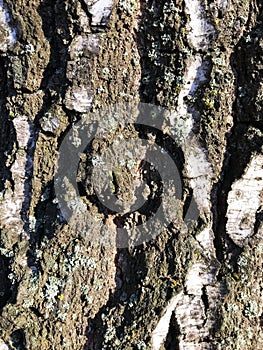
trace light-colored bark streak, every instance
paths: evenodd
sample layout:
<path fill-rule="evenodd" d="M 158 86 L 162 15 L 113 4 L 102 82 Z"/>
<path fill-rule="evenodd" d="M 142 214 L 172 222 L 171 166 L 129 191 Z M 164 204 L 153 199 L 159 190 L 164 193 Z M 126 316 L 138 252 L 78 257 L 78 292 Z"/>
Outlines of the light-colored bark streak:
<path fill-rule="evenodd" d="M 8 350 L 9 348 L 4 342 L 1 338 L 0 340 L 0 350 Z"/>
<path fill-rule="evenodd" d="M 200 213 L 210 215 L 211 209 L 211 203 L 210 196 L 212 185 L 213 173 L 211 165 L 207 159 L 206 151 L 193 137 L 192 129 L 195 122 L 195 117 L 199 113 L 193 108 L 188 106 L 185 97 L 194 95 L 199 86 L 208 79 L 209 67 L 205 57 L 206 52 L 211 47 L 216 34 L 215 27 L 208 22 L 205 12 L 199 0 L 190 1 L 186 0 L 186 12 L 189 16 L 188 30 L 189 28 L 188 41 L 192 47 L 194 52 L 202 51 L 202 55 L 198 52 L 186 60 L 185 83 L 179 94 L 177 110 L 170 117 L 170 121 L 177 135 L 181 135 L 181 142 L 185 158 L 185 165 Z M 152 335 L 152 346 L 154 350 L 159 350 L 167 335 L 173 310 L 180 328 L 179 345 L 180 349 L 188 350 L 195 349 L 210 349 L 209 344 L 203 340 L 209 336 L 215 321 L 211 318 L 212 309 L 216 304 L 215 300 L 220 300 L 220 293 L 215 279 L 216 270 L 213 266 L 212 260 L 215 260 L 215 250 L 213 244 L 214 235 L 211 227 L 207 226 L 196 237 L 199 244 L 205 249 L 207 258 L 211 259 L 210 263 L 201 259 L 190 267 L 187 274 L 186 291 L 180 293 L 170 301 L 163 316 L 160 320 Z M 203 298 L 204 288 L 209 305 L 210 313 L 206 313 Z M 227 6 L 220 3 L 219 6 Z"/>
<path fill-rule="evenodd" d="M 15 30 L 10 24 L 10 15 L 6 8 L 5 8 L 4 4 L 2 0 L 0 0 L 0 51 L 5 52 L 14 46 L 17 40 L 17 35 Z"/>
<path fill-rule="evenodd" d="M 112 0 L 85 0 L 86 3 L 89 11 L 92 16 L 91 26 L 92 25 L 96 26 L 100 25 L 103 25 L 107 23 L 109 18 L 110 17 L 114 1 Z"/>
<path fill-rule="evenodd" d="M 18 116 L 12 121 L 16 132 L 17 146 L 17 150 L 14 161 L 10 168 L 13 184 L 13 190 L 6 191 L 4 199 L 0 204 L 0 217 L 1 225 L 9 231 L 18 235 L 23 235 L 25 239 L 29 239 L 28 234 L 25 230 L 25 222 L 22 217 L 24 213 L 22 213 L 25 200 L 30 200 L 30 193 L 27 193 L 28 188 L 27 187 L 28 178 L 32 169 L 32 161 L 28 155 L 27 151 L 32 139 L 31 131 L 32 123 L 30 123 L 26 116 Z"/>
<path fill-rule="evenodd" d="M 22 217 L 23 204 L 26 197 L 26 186 L 25 186 L 27 178 L 28 163 L 29 159 L 27 159 L 27 148 L 31 137 L 30 124 L 26 116 L 18 116 L 12 121 L 16 132 L 17 148 L 14 161 L 8 160 L 11 164 L 10 168 L 13 184 L 12 183 L 13 189 L 10 188 L 5 192 L 4 199 L 0 204 L 0 216 L 1 226 L 8 230 L 11 233 L 18 235 L 22 235 L 28 238 L 24 228 L 24 223 Z M 0 51 L 6 52 L 8 50 L 13 48 L 17 40 L 16 30 L 10 26 L 10 15 L 5 6 L 2 0 L 0 0 L 0 30 L 1 34 L 0 43 Z"/>
<path fill-rule="evenodd" d="M 255 217 L 257 212 L 263 204 L 263 154 L 254 154 L 252 157 L 242 177 L 234 182 L 231 187 L 231 190 L 228 195 L 228 204 L 226 229 L 228 234 L 235 243 L 241 247 L 247 245 L 249 238 L 254 234 Z"/>
<path fill-rule="evenodd" d="M 189 108 L 185 101 L 185 97 L 192 96 L 196 91 L 199 84 L 207 80 L 207 73 L 208 69 L 207 64 L 199 54 L 194 57 L 189 58 L 186 62 L 186 70 L 185 83 L 180 92 L 178 99 L 178 107 L 176 112 L 171 115 L 170 120 L 172 125 L 174 125 L 175 131 L 184 151 L 185 159 L 186 163 L 185 164 L 191 183 L 191 185 L 194 190 L 194 195 L 200 211 L 201 213 L 208 212 L 210 208 L 210 195 L 212 172 L 211 164 L 208 161 L 206 155 L 206 151 L 194 138 L 192 131 L 194 124 L 194 116 L 196 112 L 193 108 Z"/>
<path fill-rule="evenodd" d="M 194 49 L 199 50 L 206 52 L 211 45 L 211 36 L 215 38 L 215 28 L 207 20 L 203 6 L 201 4 L 200 0 L 185 0 L 186 8 L 186 13 L 190 15 L 190 20 L 188 24 L 188 27 L 190 31 L 188 37 L 189 42 L 193 47 Z"/>
<path fill-rule="evenodd" d="M 159 350 L 167 335 L 170 321 L 172 314 L 176 307 L 179 301 L 180 297 L 182 297 L 183 293 L 184 292 L 180 292 L 180 293 L 171 299 L 166 309 L 157 326 L 152 334 L 152 350 Z"/>

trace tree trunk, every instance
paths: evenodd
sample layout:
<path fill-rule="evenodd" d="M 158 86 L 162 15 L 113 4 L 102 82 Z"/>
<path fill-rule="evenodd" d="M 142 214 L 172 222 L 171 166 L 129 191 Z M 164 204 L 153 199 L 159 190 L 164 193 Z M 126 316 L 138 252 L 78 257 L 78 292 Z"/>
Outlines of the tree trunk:
<path fill-rule="evenodd" d="M 0 349 L 154 349 L 244 349 L 262 349 L 263 303 L 262 265 L 263 257 L 262 216 L 263 161 L 262 74 L 263 67 L 262 2 L 258 0 L 150 0 L 146 1 L 128 0 L 0 0 L 0 141 L 1 182 L 0 187 L 1 270 L 0 291 Z"/>

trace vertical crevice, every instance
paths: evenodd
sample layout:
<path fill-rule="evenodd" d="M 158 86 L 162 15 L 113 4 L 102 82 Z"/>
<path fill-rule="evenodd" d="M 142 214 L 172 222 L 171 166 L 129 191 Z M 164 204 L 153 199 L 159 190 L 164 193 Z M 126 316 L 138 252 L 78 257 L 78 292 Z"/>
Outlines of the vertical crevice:
<path fill-rule="evenodd" d="M 166 350 L 179 350 L 180 348 L 179 344 L 180 344 L 179 338 L 181 333 L 180 332 L 180 327 L 177 321 L 176 317 L 175 312 L 173 312 L 171 317 L 170 322 L 168 333 L 165 341 L 164 348 Z"/>
<path fill-rule="evenodd" d="M 10 170 L 13 160 L 13 153 L 16 142 L 16 134 L 11 120 L 6 107 L 6 99 L 8 95 L 7 86 L 7 58 L 3 56 L 0 56 L 0 202 L 4 200 L 4 194 L 7 189 L 7 181 L 12 187 L 12 175 Z M 12 256 L 10 256 L 10 252 L 6 249 L 3 237 L 9 232 L 6 232 L 6 228 L 2 227 L 0 230 L 0 315 L 3 308 L 11 299 L 15 298 L 16 291 L 8 276 L 11 271 L 10 269 L 10 265 L 12 261 Z"/>

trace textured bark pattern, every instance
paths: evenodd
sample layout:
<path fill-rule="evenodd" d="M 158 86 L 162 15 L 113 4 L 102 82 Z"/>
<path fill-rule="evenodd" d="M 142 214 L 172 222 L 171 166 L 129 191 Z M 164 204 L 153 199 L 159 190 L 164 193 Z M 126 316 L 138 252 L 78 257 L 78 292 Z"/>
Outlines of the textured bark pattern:
<path fill-rule="evenodd" d="M 262 273 L 263 250 L 262 201 L 263 161 L 262 106 L 263 8 L 260 0 L 162 0 L 158 1 L 116 0 L 6 0 L 0 1 L 0 239 L 0 350 L 15 349 L 155 349 L 208 349 L 237 350 L 262 349 L 263 296 Z M 182 197 L 176 204 L 187 220 L 187 208 L 194 197 L 201 217 L 188 229 L 181 218 L 176 219 L 154 239 L 135 247 L 123 248 L 106 247 L 90 240 L 62 217 L 54 186 L 60 144 L 73 127 L 72 145 L 82 144 L 77 121 L 89 119 L 90 110 L 95 113 L 114 104 L 123 106 L 122 113 L 129 115 L 129 106 L 139 102 L 150 103 L 169 109 L 171 113 L 164 118 L 163 134 L 147 129 L 147 138 L 167 148 L 178 166 L 182 179 Z M 86 186 L 86 175 L 90 170 L 87 159 L 95 163 L 97 154 L 113 145 L 116 139 L 136 139 L 143 131 L 131 126 L 128 131 L 120 127 L 103 137 L 97 137 L 82 155 L 80 169 L 82 206 L 73 200 L 73 186 L 68 178 L 64 198 L 70 202 L 78 223 L 79 211 L 86 209 L 89 222 L 96 222 L 93 234 L 101 234 L 103 225 L 110 237 L 117 238 L 117 228 L 123 224 L 116 214 L 103 210 L 94 196 L 94 189 Z M 138 178 L 137 162 L 117 169 L 113 185 L 124 202 L 137 188 L 132 179 Z M 128 227 L 148 220 L 150 213 L 131 214 L 127 220 Z M 147 186 L 153 197 L 158 195 L 162 186 L 156 175 L 151 175 L 156 184 Z M 113 122 L 109 115 L 103 122 L 108 126 Z M 172 143 L 169 134 L 176 140 L 176 145 Z"/>

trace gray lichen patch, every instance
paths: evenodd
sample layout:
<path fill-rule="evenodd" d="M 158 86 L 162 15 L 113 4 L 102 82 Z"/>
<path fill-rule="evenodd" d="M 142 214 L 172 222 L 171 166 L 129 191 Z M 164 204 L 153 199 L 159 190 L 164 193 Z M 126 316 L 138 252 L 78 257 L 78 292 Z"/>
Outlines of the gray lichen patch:
<path fill-rule="evenodd" d="M 139 51 L 135 39 L 140 16 L 140 9 L 136 8 L 133 16 L 128 16 L 121 11 L 118 7 L 114 7 L 112 11 L 109 27 L 105 32 L 100 34 L 101 49 L 99 54 L 94 61 L 94 66 L 92 79 L 94 82 L 94 94 L 95 92 L 93 107 L 98 108 L 105 105 L 129 101 L 139 100 L 139 92 L 141 72 L 140 59 Z"/>
<path fill-rule="evenodd" d="M 222 308 L 222 323 L 220 331 L 217 332 L 216 338 L 219 344 L 219 349 L 234 350 L 253 349 L 260 350 L 262 347 L 262 327 L 261 320 L 263 309 L 263 298 L 261 285 L 263 276 L 262 273 L 262 259 L 263 247 L 261 234 L 261 238 L 253 248 L 246 248 L 237 261 L 237 271 L 227 276 L 227 287 L 229 291 Z"/>

